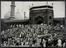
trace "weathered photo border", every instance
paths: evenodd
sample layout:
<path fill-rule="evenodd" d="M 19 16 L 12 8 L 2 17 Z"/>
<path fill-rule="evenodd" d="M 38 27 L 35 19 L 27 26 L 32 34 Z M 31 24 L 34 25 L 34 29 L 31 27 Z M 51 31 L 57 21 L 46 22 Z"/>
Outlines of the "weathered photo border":
<path fill-rule="evenodd" d="M 17 1 L 65 1 L 65 30 L 64 28 L 65 33 L 64 31 L 65 35 L 64 34 L 65 37 L 65 42 L 66 40 L 66 1 L 64 0 L 14 0 Z M 0 3 L 0 34 L 1 32 L 1 1 L 12 1 L 10 0 L 1 0 Z M 1 45 L 1 41 L 0 39 L 0 43 Z M 6 47 L 8 48 L 9 48 L 11 47 Z M 5 47 L 1 47 L 4 48 L 5 48 Z M 1 35 L 0 37 L 1 39 Z M 64 47 L 66 48 L 66 46 Z M 18 48 L 17 46 L 16 48 Z M 22 46 L 21 48 L 23 48 Z M 36 48 L 38 48 L 37 46 Z M 19 46 L 19 48 L 20 48 L 20 47 Z M 30 47 L 29 46 L 29 48 L 30 48 Z"/>

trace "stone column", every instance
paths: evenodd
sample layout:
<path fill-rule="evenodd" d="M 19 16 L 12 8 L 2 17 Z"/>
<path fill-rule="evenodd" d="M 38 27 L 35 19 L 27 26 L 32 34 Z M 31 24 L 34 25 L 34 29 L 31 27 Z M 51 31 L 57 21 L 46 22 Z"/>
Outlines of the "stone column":
<path fill-rule="evenodd" d="M 11 15 L 10 13 L 11 18 L 14 18 L 15 8 L 15 1 L 11 1 Z"/>

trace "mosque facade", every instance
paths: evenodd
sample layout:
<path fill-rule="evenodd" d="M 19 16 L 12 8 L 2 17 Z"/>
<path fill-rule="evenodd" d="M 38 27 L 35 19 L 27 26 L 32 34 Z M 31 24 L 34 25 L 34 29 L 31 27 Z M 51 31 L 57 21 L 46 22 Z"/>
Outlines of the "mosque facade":
<path fill-rule="evenodd" d="M 12 2 L 11 5 L 11 10 L 10 17 L 7 19 L 3 19 L 3 22 L 9 26 L 11 25 L 15 25 L 15 27 L 17 23 L 17 25 L 22 24 L 39 24 L 43 23 L 49 25 L 57 24 L 57 23 L 65 25 L 64 24 L 64 18 L 59 19 L 61 18 L 54 18 L 54 13 L 53 6 L 47 5 L 41 6 L 31 7 L 30 10 L 29 15 L 29 19 L 25 20 L 27 19 L 23 20 L 19 20 L 14 17 L 15 6 L 15 2 Z"/>
<path fill-rule="evenodd" d="M 53 11 L 53 7 L 48 5 L 44 5 L 46 6 L 39 6 L 30 8 L 30 15 L 29 20 L 31 24 L 41 24 L 42 23 L 50 25 L 53 24 L 53 18 L 54 16 Z"/>

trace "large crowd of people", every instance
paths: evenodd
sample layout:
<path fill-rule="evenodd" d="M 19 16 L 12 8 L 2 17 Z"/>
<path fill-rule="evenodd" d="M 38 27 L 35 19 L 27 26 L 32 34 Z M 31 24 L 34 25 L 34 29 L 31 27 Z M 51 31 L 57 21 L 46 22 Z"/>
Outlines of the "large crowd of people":
<path fill-rule="evenodd" d="M 1 46 L 12 46 L 10 47 L 14 46 L 13 47 L 19 46 L 20 47 L 25 47 L 23 46 L 28 47 L 65 47 L 65 42 L 63 34 L 63 32 L 59 32 L 58 30 L 63 30 L 64 28 L 64 26 L 62 25 L 58 25 L 54 26 L 45 24 L 39 24 L 41 25 L 37 24 L 32 25 L 34 24 L 30 25 L 18 25 L 20 26 L 16 25 L 16 27 L 10 27 L 9 29 L 5 30 L 4 29 L 1 33 L 1 42 L 2 40 Z"/>

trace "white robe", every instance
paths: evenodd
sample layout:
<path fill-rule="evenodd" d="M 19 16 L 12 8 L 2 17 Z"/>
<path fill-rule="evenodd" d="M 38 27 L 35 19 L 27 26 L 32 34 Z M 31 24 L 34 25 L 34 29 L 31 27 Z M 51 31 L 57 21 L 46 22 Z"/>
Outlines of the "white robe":
<path fill-rule="evenodd" d="M 65 43 L 63 43 L 63 47 L 65 47 Z"/>
<path fill-rule="evenodd" d="M 62 47 L 62 43 L 61 39 L 58 39 L 58 45 L 57 43 L 58 47 Z"/>
<path fill-rule="evenodd" d="M 46 47 L 46 40 L 43 39 L 43 47 Z"/>

